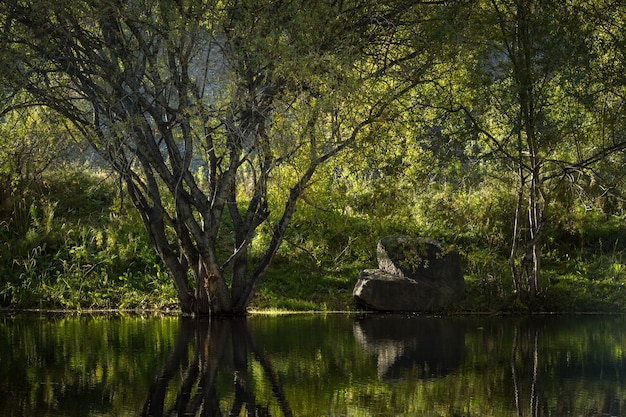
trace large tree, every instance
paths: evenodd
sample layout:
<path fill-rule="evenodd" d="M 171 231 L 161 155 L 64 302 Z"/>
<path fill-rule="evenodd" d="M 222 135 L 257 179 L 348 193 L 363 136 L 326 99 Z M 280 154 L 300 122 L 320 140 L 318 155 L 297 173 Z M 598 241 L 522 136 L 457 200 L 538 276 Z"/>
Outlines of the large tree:
<path fill-rule="evenodd" d="M 244 314 L 259 279 L 277 251 L 299 199 L 320 165 L 351 145 L 374 134 L 378 121 L 390 117 L 394 102 L 422 80 L 424 70 L 406 79 L 393 78 L 389 70 L 399 70 L 411 60 L 429 64 L 425 49 L 406 50 L 393 42 L 399 29 L 418 7 L 434 7 L 411 2 L 363 2 L 143 0 L 139 1 L 97 0 L 67 2 L 6 0 L 1 6 L 3 63 L 2 74 L 14 90 L 24 89 L 41 104 L 52 108 L 73 122 L 89 140 L 94 150 L 120 175 L 156 250 L 171 275 L 184 313 L 199 314 Z M 261 224 L 269 224 L 271 239 L 253 264 L 249 255 L 251 241 Z M 269 204 L 268 189 L 282 189 L 280 206 Z M 227 242 L 233 250 L 224 252 Z"/>

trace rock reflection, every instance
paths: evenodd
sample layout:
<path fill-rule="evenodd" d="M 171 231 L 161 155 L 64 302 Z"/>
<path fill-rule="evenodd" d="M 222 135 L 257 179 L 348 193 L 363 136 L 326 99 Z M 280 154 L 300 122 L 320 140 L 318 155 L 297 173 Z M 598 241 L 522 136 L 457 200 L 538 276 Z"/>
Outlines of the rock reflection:
<path fill-rule="evenodd" d="M 250 375 L 250 361 L 255 361 L 263 371 L 263 376 L 270 387 L 284 416 L 291 417 L 292 413 L 286 400 L 283 390 L 276 377 L 270 363 L 256 345 L 248 329 L 245 319 L 221 320 L 203 320 L 181 319 L 175 347 L 169 355 L 151 387 L 148 398 L 144 405 L 142 415 L 150 417 L 199 415 L 204 416 L 223 416 L 221 397 L 233 397 L 232 392 L 228 394 L 218 390 L 218 374 L 224 372 L 232 372 L 232 389 L 234 396 L 228 407 L 228 416 L 238 416 L 245 409 L 245 415 L 251 417 L 271 416 L 268 405 L 257 404 L 253 382 Z"/>
<path fill-rule="evenodd" d="M 364 350 L 377 356 L 377 368 L 379 380 L 390 380 L 401 379 L 409 372 L 415 372 L 419 378 L 429 378 L 446 375 L 456 370 L 462 362 L 464 351 L 465 326 L 460 323 L 450 319 L 439 319 L 394 315 L 387 316 L 369 316 L 356 321 L 354 327 L 355 339 Z"/>

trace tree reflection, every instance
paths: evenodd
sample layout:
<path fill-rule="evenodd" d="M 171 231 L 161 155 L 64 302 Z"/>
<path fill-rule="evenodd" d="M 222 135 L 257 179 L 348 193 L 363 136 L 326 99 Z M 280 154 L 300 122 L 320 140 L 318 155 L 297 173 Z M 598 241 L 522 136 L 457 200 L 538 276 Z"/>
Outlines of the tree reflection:
<path fill-rule="evenodd" d="M 247 417 L 257 417 L 270 416 L 269 406 L 258 404 L 255 396 L 253 379 L 250 374 L 251 361 L 255 361 L 262 370 L 264 379 L 269 385 L 284 416 L 291 417 L 292 413 L 285 397 L 284 392 L 269 362 L 255 343 L 244 319 L 218 320 L 220 319 L 195 320 L 182 318 L 180 322 L 178 336 L 174 347 L 152 385 L 143 409 L 142 416 L 223 416 L 222 409 L 229 409 L 228 416 L 239 416 L 244 410 Z M 231 390 L 235 391 L 230 406 L 225 406 L 220 399 L 228 395 L 218 391 L 219 373 L 232 372 L 232 381 Z"/>
<path fill-rule="evenodd" d="M 624 337 L 622 330 L 624 318 L 565 317 L 551 318 L 547 317 L 541 318 L 534 317 L 520 321 L 513 327 L 509 364 L 515 415 L 534 417 L 557 415 L 623 416 L 626 403 L 624 371 L 626 364 L 621 353 Z"/>
<path fill-rule="evenodd" d="M 511 360 L 511 372 L 513 383 L 515 404 L 518 417 L 524 415 L 523 396 L 523 386 L 525 382 L 529 388 L 529 410 L 528 415 L 534 417 L 549 415 L 548 405 L 541 384 L 540 336 L 541 332 L 540 328 L 535 325 L 522 325 L 515 327 L 512 347 Z"/>
<path fill-rule="evenodd" d="M 0 403 L 0 416 L 125 416 L 141 414 L 148 416 L 218 415 L 249 416 L 387 415 L 438 416 L 626 416 L 626 316 L 436 317 L 375 315 L 352 316 L 328 315 L 280 317 L 255 316 L 239 321 L 216 320 L 200 322 L 170 317 L 18 317 L 0 321 L 0 388 L 5 394 Z"/>

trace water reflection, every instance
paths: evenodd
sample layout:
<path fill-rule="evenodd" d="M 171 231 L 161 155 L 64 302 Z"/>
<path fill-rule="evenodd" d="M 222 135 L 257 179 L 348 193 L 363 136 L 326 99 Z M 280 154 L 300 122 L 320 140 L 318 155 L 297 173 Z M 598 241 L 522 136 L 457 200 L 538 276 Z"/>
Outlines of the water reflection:
<path fill-rule="evenodd" d="M 300 315 L 284 317 L 250 317 L 246 320 L 197 321 L 168 317 L 52 317 L 44 316 L 0 317 L 0 389 L 5 394 L 0 400 L 0 417 L 9 416 L 226 416 L 363 416 L 382 415 L 441 416 L 626 416 L 626 316 L 601 317 L 439 318 L 396 316 Z"/>
<path fill-rule="evenodd" d="M 410 377 L 429 378 L 446 375 L 457 369 L 461 363 L 464 352 L 465 325 L 457 320 L 440 318 L 415 317 L 396 315 L 387 316 L 367 316 L 355 322 L 354 329 L 355 339 L 364 350 L 377 356 L 377 364 L 378 376 L 380 380 L 391 380 L 407 377 L 410 372 Z"/>
<path fill-rule="evenodd" d="M 257 404 L 253 381 L 251 380 L 249 360 L 254 360 L 263 371 L 263 376 L 269 383 L 284 416 L 290 417 L 292 414 L 281 386 L 270 363 L 256 345 L 249 330 L 245 319 L 221 320 L 203 320 L 181 319 L 175 346 L 153 384 L 141 415 L 155 417 L 181 415 L 221 416 L 222 412 L 217 388 L 219 370 L 226 368 L 232 369 L 234 397 L 228 416 L 238 416 L 245 409 L 245 416 L 270 416 L 269 407 Z M 176 392 L 174 402 L 166 408 L 165 403 L 169 392 Z M 181 379 L 176 377 L 182 373 Z"/>
<path fill-rule="evenodd" d="M 481 345 L 487 347 L 485 355 L 490 361 L 480 361 L 474 352 L 474 368 L 478 363 L 486 368 L 482 371 L 488 379 L 501 372 L 502 377 L 491 383 L 493 387 L 502 386 L 503 399 L 499 401 L 514 416 L 560 416 L 564 415 L 595 416 L 626 416 L 626 362 L 622 351 L 626 347 L 625 318 L 620 316 L 595 317 L 587 316 L 554 317 L 540 316 L 510 320 L 510 327 L 494 326 L 494 322 L 489 321 L 487 327 L 481 329 L 484 335 L 466 346 L 466 353 Z M 505 361 L 508 355 L 508 367 Z"/>

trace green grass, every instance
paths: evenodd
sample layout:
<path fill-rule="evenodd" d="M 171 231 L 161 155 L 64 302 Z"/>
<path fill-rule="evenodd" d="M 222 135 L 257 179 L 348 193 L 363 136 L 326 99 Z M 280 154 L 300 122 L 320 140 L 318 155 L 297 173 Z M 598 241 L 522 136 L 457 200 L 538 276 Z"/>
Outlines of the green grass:
<path fill-rule="evenodd" d="M 323 272 L 303 265 L 293 264 L 282 264 L 269 269 L 263 277 L 250 306 L 252 310 L 320 311 L 351 311 L 355 309 L 352 293 L 358 271 L 350 269 Z"/>

